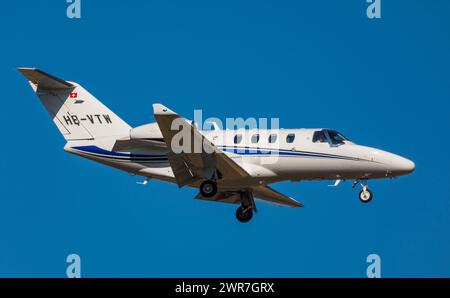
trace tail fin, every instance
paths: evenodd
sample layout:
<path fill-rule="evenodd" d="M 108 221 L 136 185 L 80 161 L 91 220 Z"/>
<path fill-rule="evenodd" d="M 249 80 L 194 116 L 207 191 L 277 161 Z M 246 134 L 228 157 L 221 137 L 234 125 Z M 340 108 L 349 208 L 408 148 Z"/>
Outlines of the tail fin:
<path fill-rule="evenodd" d="M 78 140 L 89 140 L 113 136 L 122 137 L 129 134 L 130 126 L 77 83 L 65 81 L 57 78 L 38 69 L 32 68 L 19 68 L 18 70 L 28 79 L 31 86 L 52 118 L 56 126 L 67 141 Z"/>

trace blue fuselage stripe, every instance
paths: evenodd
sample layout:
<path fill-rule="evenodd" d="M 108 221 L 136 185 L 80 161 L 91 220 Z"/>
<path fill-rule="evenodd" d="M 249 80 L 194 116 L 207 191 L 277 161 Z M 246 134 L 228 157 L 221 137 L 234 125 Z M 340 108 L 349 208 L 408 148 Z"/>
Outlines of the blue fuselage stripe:
<path fill-rule="evenodd" d="M 108 158 L 118 160 L 123 160 L 142 161 L 140 162 L 148 161 L 167 162 L 168 160 L 167 155 L 152 155 L 144 154 L 126 153 L 110 151 L 92 145 L 90 146 L 78 146 L 71 148 L 94 156 Z M 309 157 L 326 158 L 337 159 L 358 160 L 355 158 L 344 156 L 329 155 L 311 152 L 289 151 L 285 151 L 270 149 L 253 148 L 219 147 L 221 151 L 242 155 L 268 155 Z"/>
<path fill-rule="evenodd" d="M 311 152 L 289 151 L 284 150 L 284 151 L 280 150 L 266 149 L 257 148 L 241 147 L 243 148 L 235 147 L 220 147 L 221 150 L 227 152 L 242 155 L 269 155 L 292 156 L 313 157 L 326 158 L 349 159 L 355 160 L 356 158 L 344 156 L 331 155 Z"/>
<path fill-rule="evenodd" d="M 96 146 L 78 146 L 76 147 L 71 147 L 74 149 L 94 156 L 112 159 L 119 160 L 128 160 L 146 162 L 153 162 L 151 161 L 160 162 L 167 162 L 168 160 L 166 155 L 150 155 L 144 154 L 124 153 L 105 150 Z"/>

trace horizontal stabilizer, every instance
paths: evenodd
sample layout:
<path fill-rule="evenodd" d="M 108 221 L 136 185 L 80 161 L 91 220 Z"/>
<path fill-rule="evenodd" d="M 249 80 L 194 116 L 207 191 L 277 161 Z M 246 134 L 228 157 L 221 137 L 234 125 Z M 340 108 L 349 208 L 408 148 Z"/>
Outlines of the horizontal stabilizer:
<path fill-rule="evenodd" d="M 19 71 L 32 83 L 41 89 L 68 89 L 76 87 L 68 82 L 61 79 L 57 78 L 38 69 L 34 68 L 18 68 Z"/>

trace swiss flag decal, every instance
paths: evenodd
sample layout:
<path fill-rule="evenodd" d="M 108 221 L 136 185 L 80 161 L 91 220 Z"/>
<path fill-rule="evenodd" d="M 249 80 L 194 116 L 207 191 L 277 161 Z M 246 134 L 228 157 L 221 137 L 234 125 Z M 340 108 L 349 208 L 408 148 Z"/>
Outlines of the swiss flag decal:
<path fill-rule="evenodd" d="M 70 98 L 77 98 L 78 94 L 75 92 L 71 92 L 70 94 Z"/>

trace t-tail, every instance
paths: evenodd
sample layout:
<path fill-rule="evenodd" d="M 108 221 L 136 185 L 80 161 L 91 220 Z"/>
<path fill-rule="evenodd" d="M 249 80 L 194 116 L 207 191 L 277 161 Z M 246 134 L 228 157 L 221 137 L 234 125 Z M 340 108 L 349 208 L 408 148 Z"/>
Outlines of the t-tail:
<path fill-rule="evenodd" d="M 87 91 L 80 85 L 74 82 L 62 80 L 35 68 L 19 68 L 18 70 L 27 78 L 32 88 L 39 98 L 61 133 L 67 141 L 98 140 L 104 138 L 108 138 L 115 137 L 119 138 L 128 135 L 130 130 L 130 126 Z"/>

